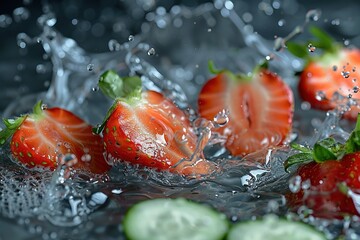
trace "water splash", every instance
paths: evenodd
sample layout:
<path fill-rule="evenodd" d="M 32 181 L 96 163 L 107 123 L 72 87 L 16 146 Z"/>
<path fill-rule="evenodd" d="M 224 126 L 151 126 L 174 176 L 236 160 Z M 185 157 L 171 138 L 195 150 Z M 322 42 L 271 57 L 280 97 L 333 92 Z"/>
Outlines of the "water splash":
<path fill-rule="evenodd" d="M 157 8 L 146 16 L 148 20 L 142 25 L 143 33 L 139 35 L 129 35 L 127 43 L 120 43 L 115 39 L 111 39 L 108 43 L 109 52 L 98 54 L 86 53 L 73 39 L 62 36 L 55 28 L 57 19 L 49 10 L 38 21 L 43 31 L 39 36 L 32 38 L 25 34 L 18 35 L 18 44 L 20 48 L 26 48 L 33 44 L 40 43 L 53 63 L 53 77 L 48 91 L 42 95 L 27 96 L 9 106 L 5 115 L 10 116 L 17 111 L 25 112 L 18 106 L 32 106 L 32 101 L 36 98 L 42 98 L 50 105 L 61 106 L 74 111 L 94 123 L 101 121 L 108 102 L 104 99 L 99 100 L 93 90 L 97 83 L 99 74 L 108 69 L 114 69 L 124 75 L 140 75 L 146 89 L 153 89 L 162 92 L 182 108 L 187 109 L 191 98 L 206 79 L 204 59 L 219 57 L 219 61 L 227 63 L 229 59 L 233 60 L 244 52 L 243 58 L 248 61 L 229 61 L 237 63 L 236 68 L 245 71 L 251 69 L 258 60 L 265 58 L 279 69 L 287 69 L 278 72 L 285 75 L 293 75 L 295 59 L 273 46 L 273 41 L 264 39 L 243 21 L 236 11 L 236 2 L 228 1 L 215 1 L 194 9 L 176 5 L 168 12 L 163 8 Z M 1 213 L 13 217 L 39 214 L 58 226 L 75 226 L 86 222 L 89 214 L 106 203 L 109 196 L 114 198 L 113 203 L 119 210 L 143 199 L 167 196 L 172 197 L 185 197 L 201 202 L 209 203 L 215 207 L 222 210 L 234 221 L 260 216 L 269 211 L 281 212 L 285 206 L 283 193 L 288 185 L 289 176 L 283 169 L 282 165 L 287 156 L 292 152 L 288 149 L 271 149 L 252 154 L 243 159 L 229 156 L 223 145 L 225 138 L 214 133 L 213 128 L 225 126 L 228 120 L 226 109 L 214 117 L 213 121 L 197 120 L 196 129 L 200 138 L 193 158 L 204 158 L 215 159 L 222 170 L 209 178 L 200 180 L 190 180 L 167 172 L 161 173 L 152 170 L 124 164 L 114 167 L 111 173 L 103 179 L 83 180 L 66 165 L 62 165 L 54 172 L 40 176 L 32 174 L 29 180 L 24 181 L 25 187 L 20 189 L 20 179 L 27 174 L 16 175 L 10 170 L 0 171 L 1 186 L 5 194 L 13 196 L 19 201 L 11 205 L 2 199 Z M 167 35 L 153 34 L 153 31 L 177 29 L 194 26 L 191 30 L 198 31 L 203 21 L 205 25 L 204 38 L 198 38 L 199 42 L 206 42 L 209 35 L 222 36 L 218 32 L 224 19 L 230 21 L 239 37 L 236 42 L 244 41 L 244 45 L 235 45 L 234 55 L 222 60 L 220 52 L 206 46 L 194 44 L 194 48 L 189 50 L 193 59 L 185 59 L 186 64 L 165 65 L 171 60 L 165 57 L 162 47 L 149 42 L 151 35 L 160 36 L 164 42 L 168 40 Z M 328 113 L 322 127 L 308 144 L 329 135 L 337 135 L 341 140 L 347 137 L 348 133 L 338 126 L 343 109 Z M 287 40 L 302 32 L 300 26 L 284 38 L 278 37 L 275 42 L 283 47 Z M 309 11 L 304 22 L 317 21 L 320 16 L 318 11 Z M 9 18 L 0 16 L 0 22 L 7 26 L 12 23 Z M 21 192 L 30 199 L 25 204 L 17 192 Z M 261 5 L 265 14 L 272 14 L 268 5 Z M 188 49 L 175 44 L 179 53 Z M 181 55 L 173 54 L 172 58 L 181 58 L 189 52 L 185 52 Z M 172 74 L 166 74 L 161 65 L 169 68 Z M 178 134 L 179 141 L 186 141 L 182 134 Z M 30 189 L 39 189 L 32 196 Z M 17 209 L 23 203 L 26 207 Z M 94 106 L 89 113 L 89 105 Z M 156 61 L 163 61 L 159 65 Z"/>

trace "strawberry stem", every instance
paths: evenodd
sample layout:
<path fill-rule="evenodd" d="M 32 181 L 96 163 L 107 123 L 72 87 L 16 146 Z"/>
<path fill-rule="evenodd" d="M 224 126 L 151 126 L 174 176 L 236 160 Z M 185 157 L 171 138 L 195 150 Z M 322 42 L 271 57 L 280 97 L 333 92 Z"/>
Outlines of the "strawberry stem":
<path fill-rule="evenodd" d="M 291 156 L 285 161 L 284 166 L 286 171 L 290 166 L 295 164 L 304 163 L 310 161 L 309 159 L 318 163 L 321 163 L 330 160 L 341 160 L 344 155 L 354 153 L 360 151 L 360 115 L 359 113 L 357 120 L 355 128 L 346 142 L 342 144 L 338 142 L 332 137 L 326 138 L 315 143 L 313 149 L 307 148 L 295 143 L 291 143 L 291 147 L 301 152 L 292 156 Z"/>
<path fill-rule="evenodd" d="M 107 96 L 115 100 L 114 104 L 111 107 L 108 111 L 103 121 L 99 126 L 92 129 L 95 134 L 100 134 L 103 130 L 108 119 L 117 106 L 117 101 L 120 100 L 131 104 L 134 101 L 138 101 L 141 97 L 142 87 L 142 83 L 141 79 L 137 76 L 131 77 L 125 77 L 121 78 L 116 72 L 112 70 L 108 70 L 101 75 L 98 85 L 102 92 Z"/>
<path fill-rule="evenodd" d="M 98 85 L 102 92 L 107 96 L 112 99 L 123 98 L 124 100 L 128 99 L 135 97 L 139 97 L 141 93 L 142 83 L 141 79 L 137 76 L 131 77 L 125 77 L 121 78 L 115 71 L 109 70 L 101 75 Z"/>
<path fill-rule="evenodd" d="M 3 122 L 5 126 L 5 128 L 0 131 L 0 145 L 4 145 L 9 137 L 11 137 L 15 132 L 21 125 L 25 119 L 27 115 L 23 116 L 22 116 L 15 119 L 3 119 Z"/>

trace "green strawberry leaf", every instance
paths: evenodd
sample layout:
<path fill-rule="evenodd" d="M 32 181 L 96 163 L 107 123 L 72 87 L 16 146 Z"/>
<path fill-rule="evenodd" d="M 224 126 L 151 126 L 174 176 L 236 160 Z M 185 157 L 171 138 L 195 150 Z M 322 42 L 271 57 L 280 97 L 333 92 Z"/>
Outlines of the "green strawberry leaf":
<path fill-rule="evenodd" d="M 355 128 L 351 134 L 349 138 L 345 143 L 345 146 L 344 146 L 346 154 L 347 153 L 353 153 L 359 151 L 360 151 L 360 114 L 358 114 L 357 120 Z"/>
<path fill-rule="evenodd" d="M 312 153 L 306 153 L 302 152 L 293 155 L 288 158 L 287 159 L 284 163 L 284 167 L 286 171 L 292 166 L 296 164 L 302 164 L 312 162 L 314 158 Z"/>
<path fill-rule="evenodd" d="M 319 141 L 315 144 L 313 150 L 314 160 L 319 163 L 329 160 L 336 160 L 342 158 L 345 153 L 344 149 L 342 144 L 338 143 L 335 139 L 330 137 Z"/>
<path fill-rule="evenodd" d="M 330 37 L 331 36 L 321 29 L 315 26 L 311 26 L 309 29 L 310 33 L 315 37 L 316 37 L 318 41 L 317 41 L 315 45 L 315 42 L 312 44 L 326 51 L 333 52 L 334 50 L 334 40 Z"/>
<path fill-rule="evenodd" d="M 101 75 L 98 85 L 102 92 L 107 96 L 112 99 L 122 98 L 126 99 L 127 98 L 131 98 L 137 96 L 141 93 L 142 83 L 141 79 L 138 76 L 121 78 L 115 71 L 109 70 Z"/>
<path fill-rule="evenodd" d="M 293 42 L 287 42 L 286 45 L 288 51 L 295 56 L 303 59 L 307 59 L 309 56 L 309 52 L 306 46 L 304 45 Z"/>

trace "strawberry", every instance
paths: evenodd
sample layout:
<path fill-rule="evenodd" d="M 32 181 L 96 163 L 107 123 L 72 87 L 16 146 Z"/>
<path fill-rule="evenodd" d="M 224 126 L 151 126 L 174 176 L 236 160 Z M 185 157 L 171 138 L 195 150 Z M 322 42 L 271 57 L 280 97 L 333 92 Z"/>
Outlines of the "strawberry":
<path fill-rule="evenodd" d="M 58 166 L 59 162 L 68 154 L 73 154 L 78 161 L 74 167 L 95 173 L 102 173 L 110 169 L 103 156 L 103 143 L 101 137 L 92 133 L 92 127 L 81 119 L 65 109 L 57 108 L 53 108 L 45 109 L 40 100 L 34 107 L 33 113 L 25 115 L 15 119 L 4 120 L 5 127 L 0 133 L 0 143 L 5 144 L 6 140 L 12 135 L 10 143 L 10 147 L 13 157 L 27 168 L 40 167 L 44 167 L 53 170 Z"/>
<path fill-rule="evenodd" d="M 121 78 L 114 72 L 110 70 L 104 73 L 100 78 L 99 85 L 104 94 L 116 100 L 105 118 L 104 123 L 95 131 L 98 133 L 102 132 L 108 160 L 115 162 L 122 161 L 159 170 L 165 170 L 187 176 L 196 176 L 209 174 L 214 169 L 215 165 L 207 160 L 201 158 L 193 157 L 196 150 L 197 138 L 192 129 L 189 121 L 184 113 L 179 109 L 168 99 L 158 92 L 141 90 L 141 79 L 138 77 L 129 77 Z"/>
<path fill-rule="evenodd" d="M 303 187 L 291 192 L 287 196 L 288 204 L 292 209 L 296 209 L 304 205 L 312 210 L 312 215 L 316 217 L 331 219 L 332 218 L 342 218 L 347 215 L 356 215 L 360 216 L 360 208 L 358 202 L 360 190 L 360 180 L 359 176 L 360 172 L 360 118 L 358 118 L 355 129 L 352 133 L 347 141 L 343 144 L 336 142 L 334 138 L 326 138 L 316 143 L 312 149 L 293 144 L 293 147 L 301 151 L 301 152 L 289 157 L 285 163 L 285 167 L 288 168 L 295 164 L 303 164 L 296 170 L 296 175 L 300 176 Z"/>
<path fill-rule="evenodd" d="M 291 42 L 287 44 L 288 50 L 297 56 L 306 60 L 305 66 L 300 75 L 300 79 L 298 87 L 300 96 L 303 100 L 309 102 L 313 108 L 324 110 L 334 109 L 338 103 L 331 101 L 336 91 L 346 97 L 350 97 L 354 99 L 360 99 L 360 94 L 358 84 L 360 81 L 360 50 L 356 48 L 348 49 L 335 42 L 324 32 L 317 28 L 313 27 L 309 29 L 318 40 L 312 41 L 309 50 L 305 47 Z M 345 118 L 355 121 L 360 110 L 359 106 L 349 106 L 351 110 L 343 114 Z M 315 47 L 322 50 L 322 54 L 315 56 L 310 56 L 308 52 Z"/>
<path fill-rule="evenodd" d="M 283 143 L 290 131 L 292 126 L 293 106 L 293 97 L 291 89 L 284 83 L 280 77 L 261 66 L 255 68 L 253 72 L 249 75 L 236 75 L 227 70 L 216 71 L 210 63 L 209 67 L 217 75 L 206 83 L 201 90 L 198 101 L 198 109 L 201 117 L 211 120 L 220 112 L 225 109 L 228 113 L 229 120 L 228 124 L 215 130 L 227 136 L 227 140 L 225 145 L 232 155 L 238 155 L 243 156 L 256 151 Z"/>

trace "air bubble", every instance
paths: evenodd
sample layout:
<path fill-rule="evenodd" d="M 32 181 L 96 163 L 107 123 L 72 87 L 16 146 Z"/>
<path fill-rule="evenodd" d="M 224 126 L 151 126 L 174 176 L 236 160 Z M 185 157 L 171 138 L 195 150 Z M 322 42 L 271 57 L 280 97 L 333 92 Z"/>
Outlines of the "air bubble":
<path fill-rule="evenodd" d="M 156 52 L 154 48 L 150 48 L 147 53 L 149 56 L 155 55 Z"/>
<path fill-rule="evenodd" d="M 94 67 L 94 64 L 88 64 L 87 67 L 88 72 L 89 71 L 93 71 Z"/>

